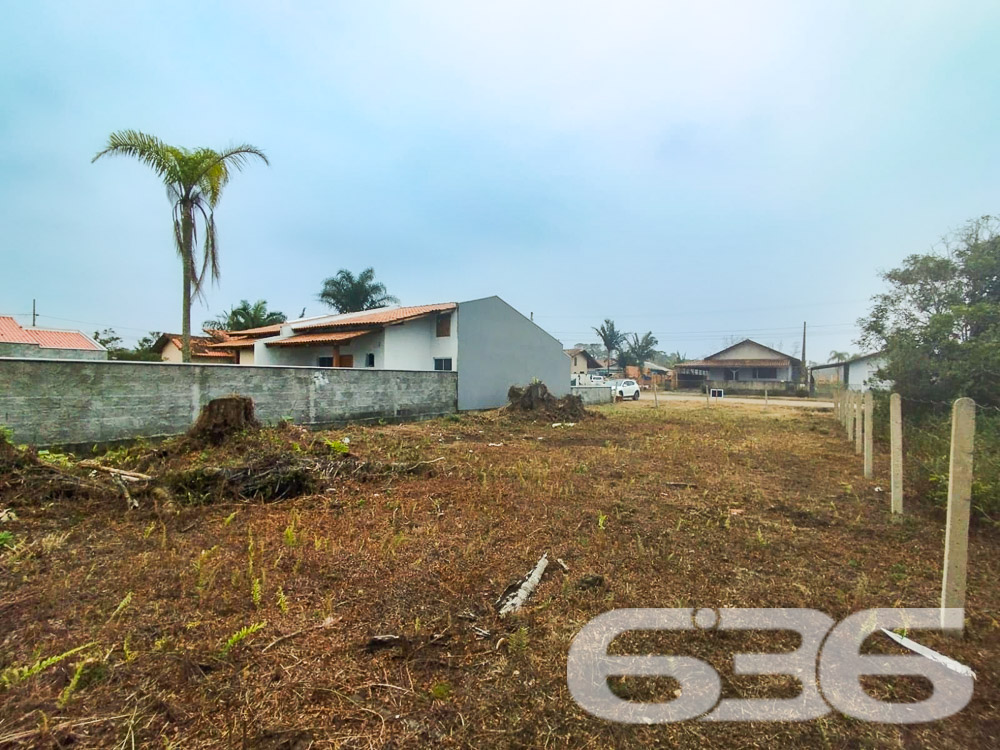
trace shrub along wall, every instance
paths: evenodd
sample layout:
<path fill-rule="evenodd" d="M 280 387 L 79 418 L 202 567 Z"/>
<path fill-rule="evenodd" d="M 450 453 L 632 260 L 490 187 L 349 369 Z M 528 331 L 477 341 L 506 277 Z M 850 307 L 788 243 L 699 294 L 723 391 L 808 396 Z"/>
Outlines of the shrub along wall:
<path fill-rule="evenodd" d="M 457 374 L 448 372 L 298 367 L 265 367 L 106 361 L 0 359 L 0 423 L 14 431 L 14 441 L 41 446 L 102 443 L 141 437 L 159 437 L 184 433 L 196 418 L 201 406 L 214 398 L 237 393 L 254 399 L 258 418 L 267 423 L 289 418 L 298 424 L 320 426 L 350 421 L 415 419 L 453 413 L 457 410 Z"/>

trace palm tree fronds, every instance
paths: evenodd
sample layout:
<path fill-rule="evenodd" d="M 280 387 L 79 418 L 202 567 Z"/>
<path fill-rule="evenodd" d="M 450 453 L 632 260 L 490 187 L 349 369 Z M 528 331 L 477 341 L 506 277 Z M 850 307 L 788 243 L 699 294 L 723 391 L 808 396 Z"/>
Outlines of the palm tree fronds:
<path fill-rule="evenodd" d="M 112 133 L 109 137 L 107 146 L 92 158 L 92 163 L 105 156 L 129 156 L 137 159 L 162 177 L 167 175 L 176 159 L 179 149 L 168 146 L 154 136 L 133 130 L 124 130 Z"/>

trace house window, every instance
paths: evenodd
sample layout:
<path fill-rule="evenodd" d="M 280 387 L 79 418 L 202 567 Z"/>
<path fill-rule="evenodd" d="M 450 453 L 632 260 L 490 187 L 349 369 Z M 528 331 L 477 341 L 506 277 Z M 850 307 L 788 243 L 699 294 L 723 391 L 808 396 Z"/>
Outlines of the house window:
<path fill-rule="evenodd" d="M 333 357 L 318 357 L 318 367 L 333 367 Z"/>
<path fill-rule="evenodd" d="M 450 337 L 451 327 L 451 313 L 439 314 L 436 320 L 436 337 Z"/>
<path fill-rule="evenodd" d="M 375 368 L 375 357 L 374 353 L 368 353 L 366 356 L 366 362 L 365 366 L 371 368 Z"/>
<path fill-rule="evenodd" d="M 777 368 L 770 368 L 765 367 L 761 368 L 754 368 L 754 379 L 777 379 Z"/>
<path fill-rule="evenodd" d="M 452 358 L 434 358 L 434 370 L 439 371 L 452 371 Z"/>

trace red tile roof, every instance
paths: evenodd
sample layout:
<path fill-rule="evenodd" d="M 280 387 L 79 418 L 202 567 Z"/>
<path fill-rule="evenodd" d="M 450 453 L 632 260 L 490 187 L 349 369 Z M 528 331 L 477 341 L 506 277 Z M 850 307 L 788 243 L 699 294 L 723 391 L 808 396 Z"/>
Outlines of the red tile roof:
<path fill-rule="evenodd" d="M 363 336 L 373 332 L 372 328 L 367 330 L 305 334 L 294 335 L 290 337 L 265 343 L 267 347 L 278 346 L 290 346 L 311 345 L 329 343 L 337 344 Z"/>
<path fill-rule="evenodd" d="M 71 330 L 32 328 L 23 328 L 12 317 L 0 316 L 0 343 L 36 344 L 43 348 L 57 348 L 82 350 L 103 351 L 103 348 L 81 332 Z"/>

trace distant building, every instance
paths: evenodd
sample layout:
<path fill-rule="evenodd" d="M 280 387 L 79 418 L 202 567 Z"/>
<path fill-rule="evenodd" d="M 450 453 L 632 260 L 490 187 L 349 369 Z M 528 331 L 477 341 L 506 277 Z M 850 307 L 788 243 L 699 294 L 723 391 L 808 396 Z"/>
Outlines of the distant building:
<path fill-rule="evenodd" d="M 206 345 L 209 350 L 233 352 L 239 365 L 362 368 L 423 371 L 458 371 L 458 406 L 459 410 L 494 408 L 506 403 L 509 386 L 527 384 L 537 377 L 558 397 L 568 394 L 570 386 L 570 362 L 560 342 L 498 297 L 494 296 L 476 300 L 404 307 L 386 307 L 359 312 L 316 316 L 233 333 L 228 341 Z"/>
<path fill-rule="evenodd" d="M 675 367 L 678 388 L 698 388 L 707 387 L 740 390 L 789 389 L 799 382 L 801 375 L 801 363 L 799 359 L 748 339 L 740 342 L 703 359 L 678 363 Z"/>
<path fill-rule="evenodd" d="M 581 374 L 585 374 L 592 370 L 596 370 L 602 367 L 599 361 L 584 348 L 573 348 L 564 350 L 571 360 L 571 376 Z"/>
<path fill-rule="evenodd" d="M 872 387 L 877 388 L 887 387 L 889 382 L 878 379 L 876 374 L 879 369 L 885 366 L 886 360 L 882 351 L 858 356 L 841 362 L 836 362 L 812 367 L 810 371 L 813 378 L 817 385 L 824 384 L 839 384 L 843 389 L 865 391 Z"/>
<path fill-rule="evenodd" d="M 231 335 L 225 332 L 214 332 L 214 336 L 190 336 L 191 354 L 191 363 L 206 364 L 237 364 L 236 357 L 232 351 L 215 348 L 209 348 L 210 345 L 221 343 L 238 334 L 238 332 Z M 153 351 L 159 354 L 162 362 L 182 363 L 182 334 L 163 333 L 153 345 Z"/>
<path fill-rule="evenodd" d="M 77 359 L 106 360 L 108 356 L 107 350 L 89 336 L 77 330 L 30 327 L 24 328 L 12 317 L 0 316 L 0 357 L 8 357 L 42 359 Z"/>

